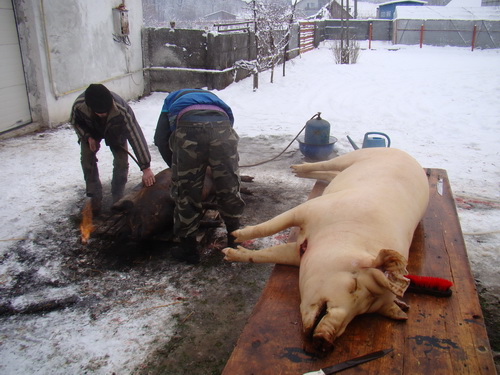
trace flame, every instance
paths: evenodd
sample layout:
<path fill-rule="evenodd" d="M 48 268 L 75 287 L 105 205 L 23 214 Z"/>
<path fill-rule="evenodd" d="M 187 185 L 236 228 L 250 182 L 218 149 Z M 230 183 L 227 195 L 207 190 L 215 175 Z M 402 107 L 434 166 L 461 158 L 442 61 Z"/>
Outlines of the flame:
<path fill-rule="evenodd" d="M 91 232 L 95 229 L 92 223 L 92 211 L 91 200 L 88 200 L 85 205 L 82 211 L 82 220 L 80 224 L 81 238 L 81 243 L 85 245 L 87 244 L 90 237 Z"/>

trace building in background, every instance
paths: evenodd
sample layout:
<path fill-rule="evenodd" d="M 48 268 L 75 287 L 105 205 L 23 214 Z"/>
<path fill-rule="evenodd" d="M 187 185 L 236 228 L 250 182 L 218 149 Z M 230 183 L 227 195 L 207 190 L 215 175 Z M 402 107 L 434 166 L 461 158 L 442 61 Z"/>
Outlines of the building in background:
<path fill-rule="evenodd" d="M 241 0 L 184 0 L 180 2 L 176 0 L 143 0 L 144 23 L 146 27 L 164 27 L 169 25 L 175 21 L 175 28 L 205 28 L 209 26 L 206 22 L 218 21 L 217 16 L 224 18 L 233 15 L 238 19 L 246 19 L 251 17 L 250 5 L 247 1 Z"/>
<path fill-rule="evenodd" d="M 207 15 L 203 17 L 204 20 L 213 22 L 230 21 L 234 21 L 238 18 L 237 17 L 236 15 L 225 11 L 218 11 Z"/>
<path fill-rule="evenodd" d="M 297 18 L 306 18 L 312 16 L 316 14 L 324 7 L 330 3 L 330 0 L 299 0 L 296 5 L 296 10 Z"/>
<path fill-rule="evenodd" d="M 379 4 L 377 11 L 377 18 L 384 19 L 394 19 L 394 15 L 395 13 L 396 7 L 403 6 L 422 6 L 428 3 L 427 1 L 415 0 L 398 0 L 396 1 L 392 1 Z"/>

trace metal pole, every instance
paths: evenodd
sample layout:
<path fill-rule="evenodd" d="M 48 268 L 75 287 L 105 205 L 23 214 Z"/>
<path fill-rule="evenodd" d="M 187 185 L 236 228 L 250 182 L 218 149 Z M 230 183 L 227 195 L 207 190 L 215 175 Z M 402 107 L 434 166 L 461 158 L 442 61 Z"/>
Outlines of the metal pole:
<path fill-rule="evenodd" d="M 472 44 L 471 51 L 474 51 L 476 39 L 477 31 L 477 25 L 474 25 L 473 30 L 472 40 Z"/>
<path fill-rule="evenodd" d="M 373 24 L 371 22 L 369 25 L 369 50 L 371 50 L 372 32 L 373 28 Z"/>
<path fill-rule="evenodd" d="M 423 44 L 424 28 L 424 24 L 422 24 L 420 30 L 420 47 L 421 49 Z"/>
<path fill-rule="evenodd" d="M 345 1 L 341 0 L 341 36 L 340 55 L 340 59 L 341 65 L 343 62 L 343 57 L 342 59 L 343 54 L 344 40 L 344 2 Z"/>
<path fill-rule="evenodd" d="M 350 62 L 350 49 L 349 30 L 349 20 L 350 16 L 349 11 L 349 0 L 346 0 L 347 15 L 346 16 L 346 29 L 347 35 L 346 42 L 347 46 L 346 57 L 346 63 L 349 64 Z"/>

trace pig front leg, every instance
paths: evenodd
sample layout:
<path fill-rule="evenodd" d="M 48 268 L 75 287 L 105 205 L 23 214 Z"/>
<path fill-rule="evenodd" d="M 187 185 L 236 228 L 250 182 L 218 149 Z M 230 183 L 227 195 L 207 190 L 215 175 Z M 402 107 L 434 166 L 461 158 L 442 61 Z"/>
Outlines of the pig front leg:
<path fill-rule="evenodd" d="M 333 168 L 329 168 L 329 164 L 324 164 L 327 162 L 319 162 L 317 163 L 306 163 L 298 165 L 293 165 L 289 168 L 291 168 L 296 177 L 320 180 L 331 182 L 341 171 Z"/>
<path fill-rule="evenodd" d="M 311 163 L 305 163 L 298 165 L 292 165 L 291 167 L 294 173 L 296 173 L 299 177 L 314 178 L 309 176 L 325 176 L 322 179 L 330 178 L 330 182 L 339 173 L 348 168 L 355 163 L 370 158 L 373 153 L 378 151 L 364 149 L 362 150 L 353 151 L 343 155 L 333 158 L 329 160 Z"/>
<path fill-rule="evenodd" d="M 221 251 L 225 254 L 225 260 L 235 262 L 264 263 L 274 263 L 286 265 L 299 266 L 300 264 L 300 254 L 296 249 L 297 245 L 294 241 L 293 243 L 282 244 L 275 246 L 259 250 L 250 250 L 238 245 L 237 249 L 230 248 L 226 248 Z"/>

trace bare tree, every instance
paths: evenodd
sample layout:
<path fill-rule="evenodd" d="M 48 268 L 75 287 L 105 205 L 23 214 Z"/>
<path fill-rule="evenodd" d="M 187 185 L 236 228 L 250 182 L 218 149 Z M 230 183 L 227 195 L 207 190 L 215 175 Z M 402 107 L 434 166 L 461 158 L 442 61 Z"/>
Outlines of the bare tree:
<path fill-rule="evenodd" d="M 341 34 L 339 43 L 334 43 L 333 50 L 336 62 L 342 64 L 347 64 L 356 63 L 359 55 L 359 49 L 360 51 L 359 43 L 355 41 L 351 41 L 351 34 L 349 26 L 349 20 L 351 17 L 349 11 L 350 9 L 349 4 L 349 0 L 346 0 L 346 6 L 344 12 L 344 0 L 341 0 L 341 5 L 342 9 L 341 14 Z"/>
<path fill-rule="evenodd" d="M 254 89 L 258 89 L 258 73 L 266 70 L 271 69 L 271 82 L 273 82 L 274 76 L 274 68 L 279 61 L 285 59 L 290 37 L 290 31 L 293 24 L 296 4 L 297 0 L 294 1 L 293 5 L 268 1 L 258 0 L 252 0 L 252 9 L 254 17 L 254 24 L 257 56 L 254 75 Z"/>

